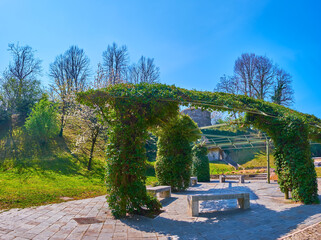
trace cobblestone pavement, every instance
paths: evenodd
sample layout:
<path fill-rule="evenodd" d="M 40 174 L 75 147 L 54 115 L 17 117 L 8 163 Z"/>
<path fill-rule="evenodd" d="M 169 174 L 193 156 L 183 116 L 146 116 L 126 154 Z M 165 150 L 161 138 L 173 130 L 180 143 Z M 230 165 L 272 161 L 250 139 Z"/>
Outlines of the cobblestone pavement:
<path fill-rule="evenodd" d="M 320 240 L 321 238 L 321 222 L 314 224 L 313 225 L 300 230 L 280 239 L 281 240 Z"/>
<path fill-rule="evenodd" d="M 43 240 L 48 239 L 54 240 L 63 239 L 161 239 L 208 239 L 212 240 L 221 239 L 274 239 L 281 238 L 306 227 L 321 222 L 321 205 L 307 205 L 295 204 L 283 199 L 283 194 L 279 191 L 276 183 L 268 184 L 263 181 L 247 181 L 243 184 L 232 182 L 220 183 L 214 182 L 199 184 L 182 193 L 172 194 L 171 198 L 162 200 L 164 212 L 154 219 L 138 216 L 134 216 L 119 220 L 113 219 L 108 211 L 104 196 L 88 199 L 71 201 L 32 208 L 20 209 L 14 209 L 0 213 L 0 239 L 7 240 L 14 239 L 18 240 L 27 239 Z M 233 192 L 250 192 L 251 208 L 247 210 L 236 209 L 236 200 L 228 200 L 212 202 L 200 202 L 200 217 L 190 217 L 187 213 L 187 204 L 186 195 L 204 193 L 230 193 Z M 285 239 L 295 239 L 293 234 Z"/>

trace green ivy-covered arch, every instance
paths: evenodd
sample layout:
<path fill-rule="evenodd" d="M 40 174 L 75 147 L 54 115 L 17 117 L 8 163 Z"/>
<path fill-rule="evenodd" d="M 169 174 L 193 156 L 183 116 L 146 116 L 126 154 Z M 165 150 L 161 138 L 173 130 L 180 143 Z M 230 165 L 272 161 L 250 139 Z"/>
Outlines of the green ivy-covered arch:
<path fill-rule="evenodd" d="M 178 114 L 179 105 L 193 106 L 212 111 L 219 110 L 246 112 L 245 121 L 266 132 L 273 139 L 276 150 L 275 156 L 280 188 L 284 192 L 290 190 L 294 201 L 301 201 L 307 204 L 318 202 L 316 174 L 310 152 L 309 139 L 319 141 L 321 137 L 320 131 L 321 125 L 321 120 L 312 115 L 307 115 L 279 105 L 251 98 L 241 95 L 234 95 L 225 93 L 190 90 L 162 84 L 118 84 L 104 89 L 87 91 L 78 95 L 78 100 L 82 103 L 92 107 L 98 107 L 103 118 L 109 125 L 109 138 L 107 148 L 107 185 L 108 195 L 107 200 L 114 215 L 120 217 L 127 213 L 145 207 L 152 209 L 159 209 L 159 203 L 146 194 L 144 173 L 145 159 L 145 152 L 144 143 L 147 137 L 147 131 L 151 128 L 164 125 L 171 118 Z"/>

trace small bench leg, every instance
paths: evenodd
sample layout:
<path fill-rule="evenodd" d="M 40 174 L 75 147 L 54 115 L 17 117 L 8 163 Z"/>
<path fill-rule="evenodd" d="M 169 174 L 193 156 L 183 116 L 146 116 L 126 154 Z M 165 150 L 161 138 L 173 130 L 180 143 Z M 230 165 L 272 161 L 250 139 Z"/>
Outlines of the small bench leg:
<path fill-rule="evenodd" d="M 244 176 L 240 176 L 239 181 L 240 183 L 244 183 Z"/>
<path fill-rule="evenodd" d="M 199 214 L 199 202 L 197 201 L 192 201 L 192 199 L 189 199 L 188 202 L 188 211 L 189 215 L 193 216 L 194 217 L 198 216 Z"/>
<path fill-rule="evenodd" d="M 244 209 L 244 198 L 238 198 L 237 200 L 238 206 L 239 208 Z"/>
<path fill-rule="evenodd" d="M 244 207 L 242 208 L 246 209 L 250 208 L 250 198 L 248 196 L 244 196 Z"/>
<path fill-rule="evenodd" d="M 248 209 L 250 206 L 250 201 L 248 197 L 247 196 L 243 196 L 245 197 L 239 198 L 237 199 L 238 205 L 241 209 Z"/>
<path fill-rule="evenodd" d="M 224 177 L 220 175 L 219 177 L 220 183 L 226 182 L 225 181 L 225 177 Z"/>

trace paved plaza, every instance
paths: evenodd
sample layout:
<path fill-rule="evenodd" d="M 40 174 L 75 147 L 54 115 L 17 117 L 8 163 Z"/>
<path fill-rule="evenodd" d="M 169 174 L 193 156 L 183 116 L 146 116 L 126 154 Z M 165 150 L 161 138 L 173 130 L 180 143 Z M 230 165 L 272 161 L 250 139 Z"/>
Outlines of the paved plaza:
<path fill-rule="evenodd" d="M 107 207 L 106 201 L 104 196 L 88 199 L 67 202 L 25 209 L 14 209 L 0 213 L 0 239 L 6 240 L 15 239 L 34 239 L 42 240 L 49 239 L 53 240 L 64 239 L 74 240 L 79 239 L 183 239 L 247 239 L 278 239 L 287 235 L 286 239 L 321 239 L 321 233 L 314 229 L 320 227 L 321 217 L 321 205 L 307 205 L 295 204 L 283 199 L 283 194 L 279 191 L 276 183 L 268 184 L 263 181 L 246 181 L 242 184 L 231 181 L 223 183 L 213 181 L 209 183 L 202 183 L 190 188 L 185 193 L 173 193 L 171 198 L 162 200 L 164 211 L 157 217 L 153 219 L 140 216 L 132 216 L 125 219 L 117 220 L 113 219 Z M 237 209 L 236 199 L 228 200 L 201 202 L 200 207 L 200 213 L 198 217 L 192 217 L 187 214 L 187 195 L 196 194 L 223 193 L 235 193 L 237 192 L 245 192 L 250 194 L 251 207 L 247 210 Z M 309 226 L 313 226 L 296 234 L 288 235 Z M 321 180 L 318 185 L 321 186 Z M 310 238 L 303 237 L 310 236 Z"/>

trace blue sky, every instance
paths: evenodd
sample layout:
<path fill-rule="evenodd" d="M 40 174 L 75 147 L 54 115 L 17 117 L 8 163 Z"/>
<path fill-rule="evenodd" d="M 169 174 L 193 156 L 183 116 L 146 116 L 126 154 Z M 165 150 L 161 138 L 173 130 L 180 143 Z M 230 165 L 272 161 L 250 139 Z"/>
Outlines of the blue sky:
<path fill-rule="evenodd" d="M 295 92 L 295 101 L 294 109 L 321 117 L 321 106 L 320 93 L 321 47 L 320 43 L 321 35 L 321 1 L 241 0 L 126 0 L 111 1 L 107 0 L 78 1 L 70 0 L 0 0 L 0 71 L 2 72 L 9 63 L 8 43 L 20 43 L 20 45 L 29 45 L 37 51 L 36 56 L 43 60 L 43 72 L 42 81 L 45 86 L 50 81 L 47 75 L 49 64 L 54 61 L 55 57 L 65 51 L 72 45 L 77 45 L 84 49 L 91 61 L 91 66 L 94 73 L 98 63 L 102 61 L 102 52 L 106 49 L 108 44 L 115 42 L 119 45 L 127 44 L 131 62 L 136 62 L 141 55 L 154 58 L 161 71 L 161 82 L 186 88 L 212 91 L 223 74 L 233 74 L 234 60 L 243 53 L 250 52 L 267 56 L 293 76 L 293 85 Z"/>

